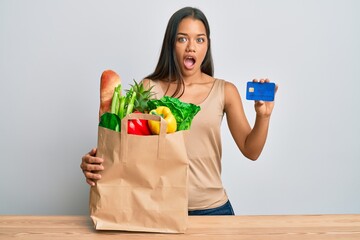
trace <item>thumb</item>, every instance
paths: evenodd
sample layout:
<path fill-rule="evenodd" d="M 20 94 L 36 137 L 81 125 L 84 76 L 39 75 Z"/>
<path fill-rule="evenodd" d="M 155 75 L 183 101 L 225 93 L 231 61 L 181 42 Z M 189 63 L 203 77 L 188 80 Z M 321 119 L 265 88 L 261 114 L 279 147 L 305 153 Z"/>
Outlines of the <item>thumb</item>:
<path fill-rule="evenodd" d="M 92 148 L 90 152 L 88 153 L 91 155 L 95 155 L 97 151 L 97 148 Z"/>

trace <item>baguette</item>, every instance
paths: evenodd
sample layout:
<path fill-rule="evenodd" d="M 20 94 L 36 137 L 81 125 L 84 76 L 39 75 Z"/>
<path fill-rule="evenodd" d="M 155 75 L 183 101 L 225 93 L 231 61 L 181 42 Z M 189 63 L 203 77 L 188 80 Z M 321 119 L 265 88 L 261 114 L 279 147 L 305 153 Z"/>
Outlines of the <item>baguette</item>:
<path fill-rule="evenodd" d="M 101 76 L 100 85 L 100 103 L 99 114 L 99 118 L 106 112 L 110 111 L 112 99 L 115 87 L 117 87 L 120 83 L 121 85 L 121 79 L 119 75 L 115 72 L 112 70 L 104 70 Z"/>

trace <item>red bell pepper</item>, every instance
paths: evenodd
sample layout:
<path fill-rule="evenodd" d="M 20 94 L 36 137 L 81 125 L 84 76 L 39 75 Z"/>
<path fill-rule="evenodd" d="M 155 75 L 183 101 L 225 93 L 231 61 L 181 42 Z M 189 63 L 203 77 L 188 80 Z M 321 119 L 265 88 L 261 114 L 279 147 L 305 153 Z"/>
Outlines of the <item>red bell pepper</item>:
<path fill-rule="evenodd" d="M 133 119 L 128 121 L 128 134 L 143 135 L 151 135 L 151 132 L 148 125 L 148 120 L 142 119 Z"/>

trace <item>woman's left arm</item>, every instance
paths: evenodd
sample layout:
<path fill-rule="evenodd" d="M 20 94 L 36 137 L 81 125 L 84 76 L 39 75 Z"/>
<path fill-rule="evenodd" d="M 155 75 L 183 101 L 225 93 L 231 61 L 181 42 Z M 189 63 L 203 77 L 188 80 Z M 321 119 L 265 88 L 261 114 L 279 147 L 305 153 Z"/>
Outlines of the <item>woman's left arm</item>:
<path fill-rule="evenodd" d="M 226 81 L 225 88 L 225 111 L 227 118 L 229 129 L 237 145 L 244 156 L 252 160 L 257 160 L 261 153 L 266 141 L 271 114 L 274 107 L 274 102 L 255 101 L 256 120 L 253 128 L 251 128 L 245 115 L 240 95 L 235 85 Z M 261 79 L 260 82 L 268 82 L 268 79 Z"/>

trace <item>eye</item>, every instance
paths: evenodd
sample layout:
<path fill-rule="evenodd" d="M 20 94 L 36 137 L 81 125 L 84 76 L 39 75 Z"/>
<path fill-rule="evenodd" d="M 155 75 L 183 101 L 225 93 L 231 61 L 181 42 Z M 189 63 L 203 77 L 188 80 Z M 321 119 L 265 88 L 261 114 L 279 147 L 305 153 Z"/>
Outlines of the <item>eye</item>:
<path fill-rule="evenodd" d="M 178 37 L 177 41 L 181 43 L 183 43 L 187 41 L 186 37 Z"/>
<path fill-rule="evenodd" d="M 196 39 L 197 43 L 204 43 L 205 42 L 205 38 L 198 38 Z"/>

